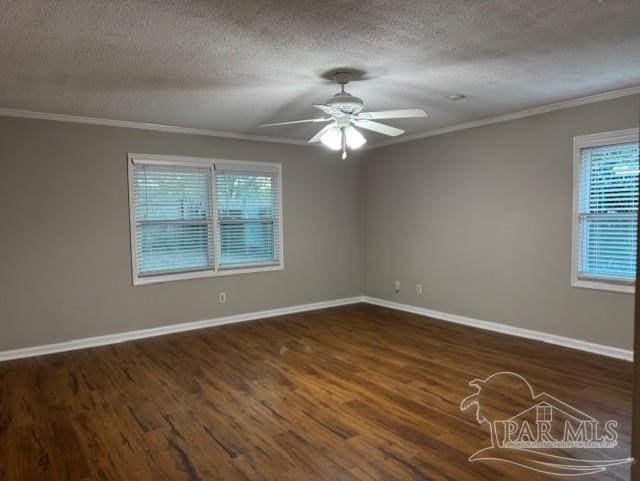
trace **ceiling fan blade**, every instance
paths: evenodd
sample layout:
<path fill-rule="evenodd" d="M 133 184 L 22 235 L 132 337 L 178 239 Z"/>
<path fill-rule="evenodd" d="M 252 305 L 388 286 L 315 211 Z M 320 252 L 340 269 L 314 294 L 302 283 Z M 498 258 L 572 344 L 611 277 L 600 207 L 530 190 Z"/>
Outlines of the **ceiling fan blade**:
<path fill-rule="evenodd" d="M 331 115 L 335 115 L 336 113 L 335 109 L 329 106 L 322 104 L 313 104 L 313 108 L 314 107 L 320 110 L 321 110 L 327 114 Z"/>
<path fill-rule="evenodd" d="M 358 119 L 353 121 L 354 124 L 359 127 L 379 133 L 390 136 L 397 136 L 402 134 L 406 131 L 397 128 L 380 123 L 364 119 Z"/>
<path fill-rule="evenodd" d="M 334 123 L 332 123 L 325 126 L 311 138 L 308 142 L 311 143 L 315 143 L 320 141 L 320 137 L 325 133 L 331 129 L 334 128 Z"/>
<path fill-rule="evenodd" d="M 296 124 L 314 122 L 320 122 L 329 121 L 332 119 L 319 118 L 315 118 L 317 119 L 309 119 L 293 121 L 274 123 L 263 124 L 258 127 L 267 127 L 285 125 Z"/>
<path fill-rule="evenodd" d="M 380 119 L 403 118 L 427 117 L 427 113 L 421 109 L 402 109 L 398 110 L 389 110 L 373 112 L 368 112 L 360 113 L 358 116 L 359 119 Z"/>

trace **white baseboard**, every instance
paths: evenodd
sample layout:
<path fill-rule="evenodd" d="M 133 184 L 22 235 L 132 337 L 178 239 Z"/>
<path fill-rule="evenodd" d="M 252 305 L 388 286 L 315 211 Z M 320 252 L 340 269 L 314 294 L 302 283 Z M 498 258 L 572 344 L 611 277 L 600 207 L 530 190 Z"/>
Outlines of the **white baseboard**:
<path fill-rule="evenodd" d="M 518 327 L 461 316 L 386 300 L 367 296 L 363 296 L 362 301 L 367 303 L 413 313 L 436 319 L 515 336 L 531 339 L 610 357 L 626 360 L 633 361 L 633 351 L 584 341 L 576 339 Z"/>
<path fill-rule="evenodd" d="M 73 340 L 40 346 L 30 347 L 6 351 L 0 351 L 0 362 L 15 359 L 37 356 L 125 342 L 132 340 L 147 338 L 223 325 L 284 315 L 362 302 L 362 296 L 356 297 L 346 298 L 292 306 L 229 316 L 199 321 L 188 322 L 146 329 Z"/>
<path fill-rule="evenodd" d="M 15 359 L 37 356 L 106 345 L 188 331 L 296 313 L 363 302 L 408 312 L 432 318 L 510 335 L 531 339 L 629 361 L 633 361 L 633 351 L 598 344 L 567 337 L 456 315 L 367 296 L 354 297 L 332 300 L 222 317 L 212 319 L 175 324 L 153 328 L 80 339 L 45 345 L 5 351 L 0 351 L 0 362 Z"/>

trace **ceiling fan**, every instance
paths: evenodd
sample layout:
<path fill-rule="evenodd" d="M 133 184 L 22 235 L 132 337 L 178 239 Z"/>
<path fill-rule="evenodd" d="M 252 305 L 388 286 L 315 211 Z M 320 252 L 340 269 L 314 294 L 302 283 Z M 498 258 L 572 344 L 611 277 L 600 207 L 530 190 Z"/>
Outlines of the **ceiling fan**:
<path fill-rule="evenodd" d="M 404 133 L 404 130 L 374 121 L 380 119 L 426 117 L 427 115 L 423 109 L 388 110 L 373 112 L 362 112 L 364 103 L 362 99 L 354 96 L 345 91 L 345 86 L 354 76 L 347 71 L 334 74 L 333 78 L 341 86 L 341 91 L 330 98 L 323 104 L 313 104 L 314 107 L 324 112 L 328 117 L 264 124 L 259 127 L 266 127 L 315 122 L 329 122 L 309 140 L 309 143 L 321 142 L 332 150 L 342 150 L 342 158 L 347 159 L 347 148 L 356 149 L 362 146 L 367 140 L 356 127 L 395 137 Z"/>

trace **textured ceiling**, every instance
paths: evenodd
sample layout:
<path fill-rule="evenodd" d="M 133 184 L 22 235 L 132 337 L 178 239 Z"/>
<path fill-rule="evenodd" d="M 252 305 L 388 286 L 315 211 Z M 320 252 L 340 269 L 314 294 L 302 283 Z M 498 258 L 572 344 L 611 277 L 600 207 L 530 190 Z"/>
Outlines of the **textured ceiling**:
<path fill-rule="evenodd" d="M 535 106 L 640 84 L 640 0 L 455 0 L 431 1 L 367 0 L 256 0 L 208 1 L 0 0 L 0 107 L 89 116 L 291 138 L 310 138 L 318 125 L 258 129 L 258 124 L 319 116 L 310 104 L 321 102 L 337 90 L 322 75 L 339 66 L 362 70 L 361 80 L 349 85 L 348 91 L 364 99 L 366 110 L 422 107 L 430 114 L 427 119 L 386 121 L 414 133 L 511 112 Z M 451 92 L 462 92 L 469 97 L 456 103 L 444 98 Z"/>

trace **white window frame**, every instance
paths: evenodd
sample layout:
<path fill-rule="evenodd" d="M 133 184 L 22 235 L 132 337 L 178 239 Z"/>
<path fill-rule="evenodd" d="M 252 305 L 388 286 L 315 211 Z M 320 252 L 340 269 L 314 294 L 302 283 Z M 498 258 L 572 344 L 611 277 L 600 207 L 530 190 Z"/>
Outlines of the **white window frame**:
<path fill-rule="evenodd" d="M 581 149 L 586 148 L 633 142 L 638 142 L 639 138 L 638 128 L 628 129 L 577 136 L 573 138 L 573 206 L 572 241 L 571 286 L 575 287 L 618 292 L 627 293 L 635 293 L 635 282 L 624 282 L 603 278 L 578 276 L 577 268 L 578 264 L 579 222 L 579 193 L 581 165 Z"/>
<path fill-rule="evenodd" d="M 243 161 L 166 155 L 129 153 L 127 158 L 129 197 L 130 233 L 133 286 L 154 284 L 180 280 L 227 276 L 280 270 L 284 270 L 284 257 L 282 175 L 281 163 Z M 278 264 L 272 265 L 219 270 L 218 265 L 218 255 L 214 256 L 214 269 L 146 276 L 140 276 L 138 271 L 136 245 L 136 234 L 134 190 L 134 164 L 172 165 L 206 167 L 213 169 L 220 168 L 254 171 L 272 171 L 277 173 L 278 183 L 278 212 L 279 218 L 278 227 L 279 257 Z M 214 243 L 218 242 L 215 233 L 217 229 L 217 206 L 215 200 L 215 176 L 212 180 L 211 199 L 213 210 Z M 213 251 L 218 251 L 215 245 Z"/>

